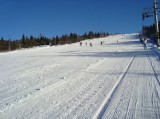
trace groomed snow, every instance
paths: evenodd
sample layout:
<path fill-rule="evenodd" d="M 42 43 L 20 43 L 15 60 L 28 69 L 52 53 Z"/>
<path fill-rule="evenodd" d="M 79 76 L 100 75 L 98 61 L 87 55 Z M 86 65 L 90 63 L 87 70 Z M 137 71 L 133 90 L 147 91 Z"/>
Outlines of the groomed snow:
<path fill-rule="evenodd" d="M 139 41 L 137 34 L 124 34 L 120 35 L 115 35 L 104 38 L 101 38 L 83 41 L 82 47 L 77 43 L 69 45 L 47 47 L 38 47 L 30 49 L 25 49 L 4 53 L 0 53 L 0 119 L 60 119 L 58 118 L 67 119 L 98 119 L 120 119 L 124 118 L 137 119 L 160 119 L 160 60 L 159 49 L 149 44 L 147 50 L 144 50 L 142 45 Z M 92 42 L 93 46 L 89 47 L 89 42 Z M 103 45 L 100 44 L 101 41 L 105 41 Z M 87 41 L 88 46 L 85 45 Z"/>

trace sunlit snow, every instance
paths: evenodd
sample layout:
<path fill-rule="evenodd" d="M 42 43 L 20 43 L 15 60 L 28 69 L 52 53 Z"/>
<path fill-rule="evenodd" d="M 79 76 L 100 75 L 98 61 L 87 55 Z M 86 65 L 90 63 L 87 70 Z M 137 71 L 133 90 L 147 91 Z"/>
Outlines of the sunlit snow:
<path fill-rule="evenodd" d="M 113 35 L 103 38 L 93 39 L 82 41 L 82 47 L 78 43 L 59 46 L 45 47 L 37 47 L 29 49 L 24 49 L 10 52 L 0 53 L 0 119 L 60 119 L 58 118 L 67 119 L 90 119 L 94 118 L 111 119 L 120 119 L 124 118 L 137 119 L 160 119 L 160 60 L 159 49 L 150 43 L 145 51 L 138 38 L 137 34 L 123 34 L 121 35 Z M 92 47 L 88 46 L 91 41 L 92 43 Z M 104 41 L 103 45 L 101 45 L 100 41 Z"/>

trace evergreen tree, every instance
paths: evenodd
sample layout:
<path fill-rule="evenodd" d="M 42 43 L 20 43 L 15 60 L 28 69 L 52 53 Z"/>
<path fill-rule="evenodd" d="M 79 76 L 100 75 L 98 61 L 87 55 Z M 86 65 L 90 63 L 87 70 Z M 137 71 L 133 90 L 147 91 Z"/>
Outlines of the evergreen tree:
<path fill-rule="evenodd" d="M 4 39 L 5 38 L 1 37 L 1 41 L 4 41 Z"/>
<path fill-rule="evenodd" d="M 23 49 L 24 47 L 25 49 L 25 39 L 26 39 L 24 34 L 23 33 L 21 41 Z"/>
<path fill-rule="evenodd" d="M 56 40 L 55 44 L 57 45 L 61 42 L 59 42 L 59 38 L 60 37 L 56 36 L 56 38 L 55 42 Z"/>
<path fill-rule="evenodd" d="M 90 39 L 94 38 L 94 34 L 91 30 L 88 34 L 88 38 Z"/>

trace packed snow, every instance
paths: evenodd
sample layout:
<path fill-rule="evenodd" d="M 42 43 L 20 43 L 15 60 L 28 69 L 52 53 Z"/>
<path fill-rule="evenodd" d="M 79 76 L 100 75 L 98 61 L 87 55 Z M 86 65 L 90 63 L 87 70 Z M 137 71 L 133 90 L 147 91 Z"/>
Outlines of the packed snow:
<path fill-rule="evenodd" d="M 82 47 L 79 43 L 47 47 L 37 47 L 29 49 L 23 49 L 10 52 L 0 53 L 0 119 L 60 119 L 58 118 L 67 119 L 120 119 L 124 118 L 137 119 L 160 119 L 160 60 L 159 49 L 148 43 L 147 50 L 144 50 L 143 46 L 140 42 L 137 34 L 122 34 L 120 35 L 111 35 L 107 37 L 82 41 Z M 88 46 L 91 41 L 93 46 Z M 102 40 L 103 45 L 100 44 Z"/>

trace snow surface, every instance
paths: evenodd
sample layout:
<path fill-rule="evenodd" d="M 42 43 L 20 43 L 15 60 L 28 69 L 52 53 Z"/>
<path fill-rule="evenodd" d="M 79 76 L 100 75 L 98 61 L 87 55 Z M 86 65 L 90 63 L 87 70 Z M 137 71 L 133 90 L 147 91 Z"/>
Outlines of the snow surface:
<path fill-rule="evenodd" d="M 83 41 L 83 45 L 79 47 L 79 43 L 68 45 L 48 47 L 38 47 L 36 48 L 19 50 L 5 53 L 0 53 L 0 119 L 60 119 L 58 118 L 67 119 L 95 119 L 99 118 L 106 119 L 120 119 L 124 118 L 137 119 L 160 119 L 160 56 L 157 51 L 160 51 L 150 44 L 147 50 L 144 49 L 137 36 L 137 34 L 125 34 L 123 35 L 114 35 L 109 37 Z M 84 45 L 87 43 L 92 42 L 93 46 L 92 47 Z M 100 44 L 101 41 L 105 41 L 103 45 Z"/>

